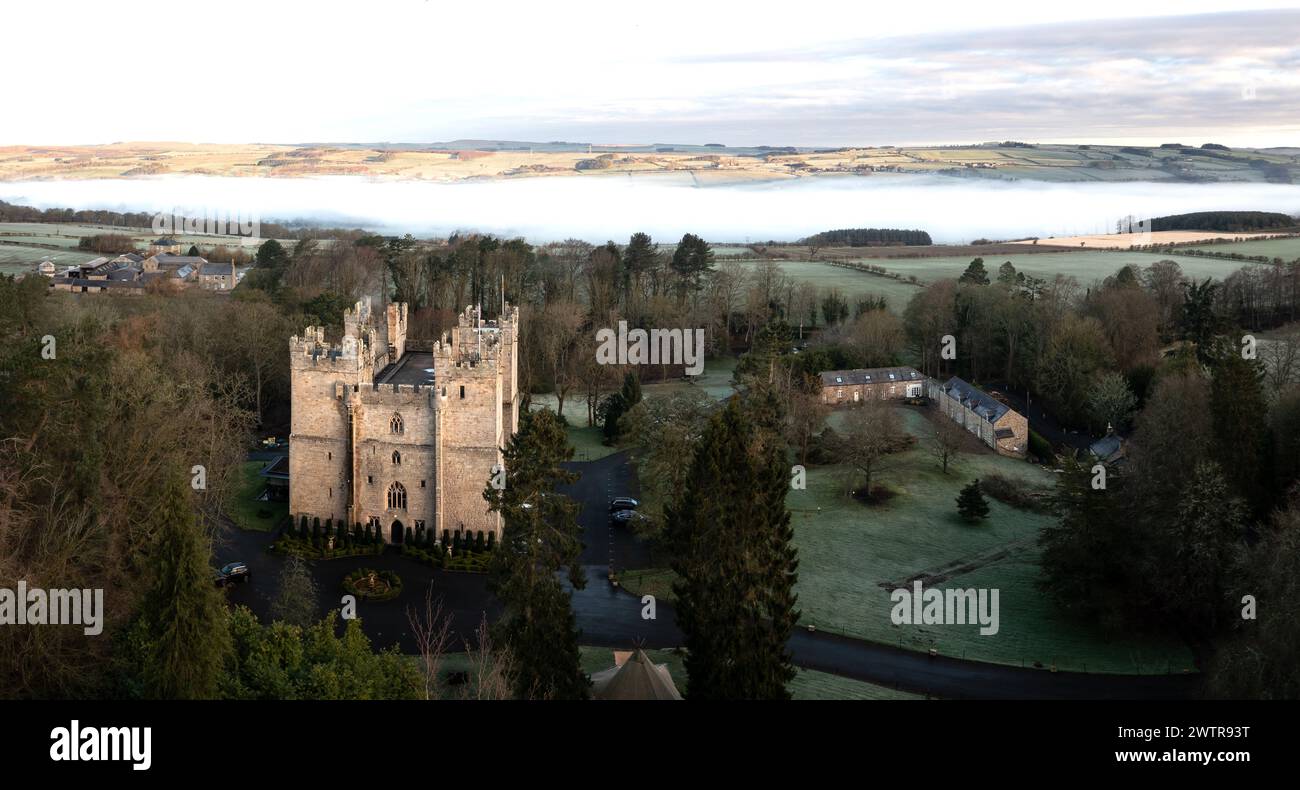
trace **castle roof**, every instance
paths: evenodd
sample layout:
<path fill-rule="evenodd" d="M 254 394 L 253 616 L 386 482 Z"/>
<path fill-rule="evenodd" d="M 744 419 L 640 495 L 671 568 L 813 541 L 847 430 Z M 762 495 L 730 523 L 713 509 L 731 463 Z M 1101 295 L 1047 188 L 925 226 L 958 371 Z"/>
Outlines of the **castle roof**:
<path fill-rule="evenodd" d="M 400 360 L 389 365 L 376 379 L 379 383 L 390 384 L 412 384 L 431 385 L 434 381 L 434 365 L 433 354 L 429 352 L 409 351 L 404 354 Z"/>

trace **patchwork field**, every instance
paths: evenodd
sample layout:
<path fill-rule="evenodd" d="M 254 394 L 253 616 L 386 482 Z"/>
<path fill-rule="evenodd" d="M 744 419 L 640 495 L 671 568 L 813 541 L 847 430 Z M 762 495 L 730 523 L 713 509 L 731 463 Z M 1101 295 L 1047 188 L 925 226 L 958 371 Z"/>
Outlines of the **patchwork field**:
<path fill-rule="evenodd" d="M 914 294 L 920 290 L 919 286 L 881 276 L 816 261 L 780 261 L 779 265 L 785 274 L 797 282 L 808 282 L 823 290 L 837 288 L 850 303 L 868 296 L 885 298 L 890 310 L 900 314 Z M 880 260 L 870 262 L 885 265 Z M 746 267 L 758 264 L 745 263 Z"/>
<path fill-rule="evenodd" d="M 1187 147 L 1176 149 L 1057 144 L 810 149 L 733 147 L 722 145 L 595 145 L 486 140 L 460 140 L 428 144 L 366 147 L 346 145 L 191 144 L 164 142 L 133 142 L 94 146 L 0 146 L 0 180 L 148 177 L 177 174 L 253 177 L 293 177 L 348 174 L 377 178 L 451 181 L 467 179 L 577 175 L 585 173 L 641 174 L 686 171 L 701 181 L 785 179 L 819 174 L 940 173 L 989 178 L 1022 178 L 1060 182 L 1187 180 L 1260 183 L 1269 179 L 1269 170 L 1258 165 L 1293 166 L 1298 159 L 1291 151 L 1279 149 L 1207 150 Z"/>
<path fill-rule="evenodd" d="M 51 245 L 74 250 L 82 237 L 106 234 L 130 236 L 142 251 L 159 236 L 148 228 L 72 223 L 0 223 L 0 242 L 18 242 L 30 244 Z M 248 238 L 231 235 L 204 235 L 168 234 L 186 248 L 194 244 L 205 250 L 219 245 L 240 246 Z M 281 243 L 291 246 L 295 241 L 280 239 Z M 8 244 L 0 244 L 2 248 Z"/>
<path fill-rule="evenodd" d="M 1266 239 L 1273 234 L 1261 233 L 1217 233 L 1209 231 L 1158 231 L 1141 236 L 1134 234 L 1100 234 L 1064 237 L 1049 237 L 1041 239 L 1036 243 L 1092 249 L 1126 249 L 1136 244 L 1180 244 L 1216 240 L 1238 241 L 1254 239 Z M 1036 242 L 1030 241 L 1011 242 L 1023 246 L 1032 246 Z"/>
<path fill-rule="evenodd" d="M 1289 261 L 1300 259 L 1300 236 L 1280 238 L 1255 240 L 1207 245 L 1197 245 L 1193 248 L 1209 252 L 1228 254 L 1239 254 L 1247 256 L 1257 256 L 1264 255 Z"/>
<path fill-rule="evenodd" d="M 51 260 L 58 266 L 73 265 L 92 260 L 95 255 L 72 250 L 54 250 L 45 248 L 6 244 L 0 244 L 0 274 L 11 275 L 34 273 L 38 264 L 45 259 Z"/>
<path fill-rule="evenodd" d="M 1005 261 L 1010 261 L 1018 271 L 1041 278 L 1049 279 L 1058 274 L 1074 277 L 1084 287 L 1113 274 L 1126 264 L 1145 268 L 1160 260 L 1175 260 L 1188 277 L 1221 279 L 1241 267 L 1240 262 L 1198 257 L 1122 251 L 1090 251 L 984 257 L 985 267 L 991 278 L 995 278 L 998 267 Z M 962 256 L 908 260 L 868 261 L 905 276 L 915 276 L 924 283 L 939 279 L 960 277 L 973 258 Z"/>
<path fill-rule="evenodd" d="M 997 268 L 1005 261 L 1011 261 L 1018 271 L 1044 279 L 1060 274 L 1073 277 L 1085 287 L 1114 273 L 1127 264 L 1145 268 L 1160 260 L 1175 260 L 1188 277 L 1222 279 L 1243 266 L 1239 261 L 1181 255 L 1172 255 L 1138 252 L 1092 250 L 1094 251 L 983 255 L 990 278 L 996 278 Z M 851 303 L 866 296 L 885 297 L 890 310 L 900 314 L 920 287 L 907 281 L 817 261 L 779 261 L 782 271 L 797 282 L 809 282 L 821 289 L 837 288 Z M 881 267 L 904 278 L 915 276 L 920 283 L 961 276 L 975 255 L 961 255 L 924 258 L 859 258 L 857 262 Z M 1216 250 L 1231 251 L 1248 244 L 1270 244 L 1269 240 L 1217 246 Z M 1262 251 L 1249 254 L 1268 254 Z"/>

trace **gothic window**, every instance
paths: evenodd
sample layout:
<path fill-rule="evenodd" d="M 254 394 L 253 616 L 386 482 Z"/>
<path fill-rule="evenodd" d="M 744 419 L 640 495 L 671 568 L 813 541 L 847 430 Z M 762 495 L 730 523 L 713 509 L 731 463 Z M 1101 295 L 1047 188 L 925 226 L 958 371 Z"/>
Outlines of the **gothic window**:
<path fill-rule="evenodd" d="M 388 489 L 387 495 L 388 509 L 406 510 L 407 505 L 406 489 L 398 482 L 394 482 Z"/>
<path fill-rule="evenodd" d="M 392 461 L 394 465 L 401 465 L 401 457 L 400 452 L 394 451 L 392 454 Z"/>
<path fill-rule="evenodd" d="M 400 414 L 394 414 L 390 421 L 390 432 L 393 434 L 402 434 L 404 431 L 403 421 Z"/>

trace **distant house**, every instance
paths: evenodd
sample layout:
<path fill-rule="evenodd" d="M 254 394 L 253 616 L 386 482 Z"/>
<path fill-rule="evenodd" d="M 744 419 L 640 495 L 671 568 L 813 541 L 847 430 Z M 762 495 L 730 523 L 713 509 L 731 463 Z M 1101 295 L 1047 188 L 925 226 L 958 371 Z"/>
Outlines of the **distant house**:
<path fill-rule="evenodd" d="M 865 399 L 891 399 L 918 398 L 923 396 L 925 376 L 910 366 L 878 368 L 829 371 L 820 373 L 822 402 L 833 406 L 860 402 Z"/>
<path fill-rule="evenodd" d="M 47 277 L 53 277 L 56 272 L 56 265 L 51 261 L 47 260 L 42 262 L 37 266 L 38 273 Z"/>
<path fill-rule="evenodd" d="M 150 243 L 149 248 L 150 255 L 164 253 L 178 255 L 181 253 L 181 242 L 174 238 L 165 236 L 157 239 Z"/>
<path fill-rule="evenodd" d="M 1001 454 L 1021 458 L 1026 457 L 1028 446 L 1028 425 L 1025 417 L 990 395 L 957 377 L 953 377 L 943 384 L 931 378 L 927 383 L 927 395 L 933 404 L 946 416 L 980 438 L 987 445 Z"/>
<path fill-rule="evenodd" d="M 213 290 L 232 290 L 236 283 L 236 268 L 233 262 L 226 263 L 204 262 L 198 270 L 198 281 L 201 287 Z"/>

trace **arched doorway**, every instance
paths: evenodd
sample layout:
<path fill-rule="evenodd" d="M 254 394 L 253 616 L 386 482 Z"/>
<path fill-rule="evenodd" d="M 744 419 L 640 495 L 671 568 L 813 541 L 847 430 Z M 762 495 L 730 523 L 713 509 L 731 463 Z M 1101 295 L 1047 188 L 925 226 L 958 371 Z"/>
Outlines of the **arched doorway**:
<path fill-rule="evenodd" d="M 390 543 L 395 544 L 399 544 L 403 542 L 404 536 L 404 528 L 402 524 L 399 520 L 395 520 L 391 525 L 390 534 Z"/>

